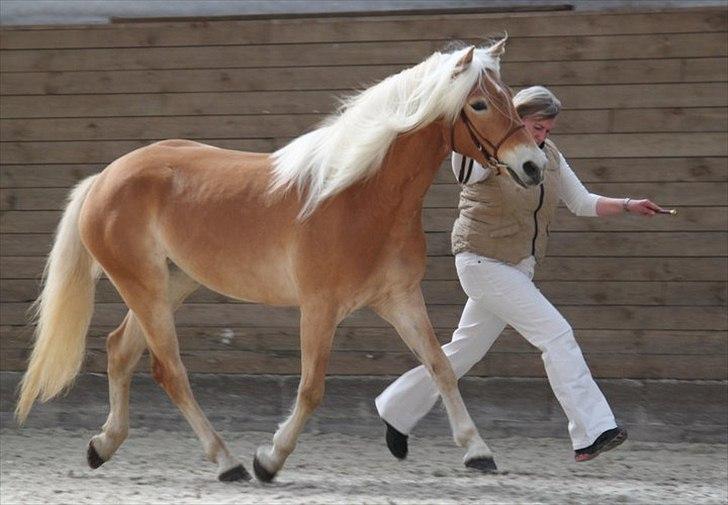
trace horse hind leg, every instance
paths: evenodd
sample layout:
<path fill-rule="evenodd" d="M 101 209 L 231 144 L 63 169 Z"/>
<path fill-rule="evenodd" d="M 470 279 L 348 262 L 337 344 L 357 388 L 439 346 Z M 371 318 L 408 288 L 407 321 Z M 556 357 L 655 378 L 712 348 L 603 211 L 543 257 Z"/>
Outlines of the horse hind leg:
<path fill-rule="evenodd" d="M 340 319 L 333 315 L 331 311 L 309 306 L 301 308 L 301 376 L 295 404 L 292 412 L 288 419 L 280 425 L 273 438 L 273 446 L 262 446 L 257 449 L 254 460 L 254 469 L 257 479 L 266 482 L 271 481 L 283 466 L 287 458 L 294 450 L 299 436 L 307 420 L 320 403 L 323 397 L 325 386 L 325 375 L 336 325 Z"/>
<path fill-rule="evenodd" d="M 107 262 L 95 254 L 139 323 L 146 338 L 146 344 L 154 358 L 154 376 L 173 402 L 180 410 L 200 440 L 207 457 L 218 465 L 218 479 L 225 481 L 249 479 L 249 475 L 243 466 L 232 456 L 221 438 L 216 432 L 196 401 L 191 390 L 186 370 L 181 360 L 173 316 L 174 304 L 169 298 L 167 287 L 169 274 L 165 261 L 152 251 L 127 251 L 123 257 L 115 256 L 106 257 Z M 105 262 L 113 269 L 106 268 Z M 111 255 L 113 252 L 103 251 Z"/>
<path fill-rule="evenodd" d="M 131 381 L 134 370 L 146 346 L 144 333 L 133 313 L 129 311 L 120 326 L 110 333 L 107 339 L 107 350 L 110 411 L 101 433 L 93 437 L 89 443 L 86 460 L 91 468 L 97 468 L 112 457 L 127 437 L 129 425 L 129 397 Z M 176 309 L 186 298 L 200 286 L 182 271 L 174 267 L 170 272 L 168 287 L 168 299 Z"/>
<path fill-rule="evenodd" d="M 129 419 L 129 393 L 132 374 L 136 364 L 146 346 L 141 328 L 131 312 L 129 312 L 120 326 L 108 335 L 107 348 L 110 412 L 100 434 L 94 436 L 89 443 L 87 454 L 87 462 L 91 468 L 97 468 L 110 459 L 126 438 L 128 433 Z"/>

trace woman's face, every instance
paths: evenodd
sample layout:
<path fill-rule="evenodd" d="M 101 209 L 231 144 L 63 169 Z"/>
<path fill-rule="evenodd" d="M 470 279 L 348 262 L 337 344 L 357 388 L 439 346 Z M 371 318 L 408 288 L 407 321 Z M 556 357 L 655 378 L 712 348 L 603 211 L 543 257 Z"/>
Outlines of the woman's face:
<path fill-rule="evenodd" d="M 554 127 L 556 122 L 556 118 L 527 117 L 522 119 L 527 131 L 530 133 L 534 140 L 540 146 L 548 136 Z"/>

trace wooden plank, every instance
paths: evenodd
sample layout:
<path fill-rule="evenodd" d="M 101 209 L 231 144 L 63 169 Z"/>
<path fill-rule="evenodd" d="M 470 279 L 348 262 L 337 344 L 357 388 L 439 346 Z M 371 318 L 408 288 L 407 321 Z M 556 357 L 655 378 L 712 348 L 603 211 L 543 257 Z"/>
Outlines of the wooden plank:
<path fill-rule="evenodd" d="M 630 232 L 552 232 L 549 244 L 548 256 L 646 256 L 659 257 L 688 256 L 726 256 L 728 252 L 728 233 L 720 232 L 659 232 L 643 231 L 638 233 Z M 450 232 L 432 232 L 427 234 L 428 240 L 428 254 L 438 256 L 451 254 Z M 33 240 L 23 236 L 29 244 L 33 244 Z M 15 237 L 20 235 L 4 235 L 8 237 Z M 40 245 L 45 242 L 41 238 Z M 38 244 L 34 247 L 38 251 Z"/>
<path fill-rule="evenodd" d="M 3 97 L 3 117 L 10 118 L 35 117 L 103 117 L 108 116 L 213 115 L 236 114 L 279 115 L 332 113 L 336 107 L 336 97 L 346 94 L 345 92 L 309 90 L 298 91 L 253 91 L 247 92 L 153 94 L 87 95 L 28 97 Z"/>
<path fill-rule="evenodd" d="M 84 178 L 100 172 L 105 168 L 106 164 L 55 164 L 45 165 L 0 165 L 0 188 L 59 188 L 68 189 Z"/>
<path fill-rule="evenodd" d="M 560 305 L 559 309 L 575 329 L 583 329 L 725 330 L 728 326 L 725 307 L 717 306 L 688 307 L 684 306 L 650 306 L 608 305 L 586 306 Z M 187 304 L 175 315 L 179 325 L 205 325 L 221 327 L 234 326 L 268 326 L 297 327 L 300 319 L 298 309 L 274 307 L 252 304 L 226 303 Z M 428 310 L 433 325 L 440 327 L 453 327 L 457 325 L 462 307 L 458 305 L 429 305 Z M 97 305 L 91 324 L 108 326 L 119 323 L 127 309 L 123 304 L 103 303 Z M 29 303 L 2 303 L 0 307 L 3 325 L 25 325 Z M 366 309 L 353 313 L 340 324 L 344 327 L 382 327 L 388 324 Z"/>
<path fill-rule="evenodd" d="M 719 157 L 635 158 L 618 159 L 602 158 L 570 158 L 569 162 L 582 182 L 589 185 L 593 182 L 728 182 L 728 160 Z M 67 164 L 15 165 L 0 165 L 0 188 L 69 188 L 84 178 L 99 172 L 105 168 L 106 164 Z M 455 182 L 448 158 L 436 176 L 435 183 L 442 184 Z"/>
<path fill-rule="evenodd" d="M 728 343 L 723 332 L 716 331 L 614 330 L 579 330 L 576 336 L 581 348 L 591 354 L 666 354 L 687 356 L 728 355 Z M 254 327 L 240 327 L 222 328 L 191 326 L 177 326 L 181 348 L 187 351 L 222 350 L 240 351 L 245 350 L 274 352 L 279 351 L 295 351 L 300 348 L 298 328 Z M 333 344 L 334 350 L 347 351 L 366 351 L 374 349 L 389 352 L 408 352 L 407 348 L 393 328 L 342 328 L 337 329 Z M 537 349 L 511 328 L 507 327 L 488 352 L 500 352 L 539 353 Z M 0 340 L 4 349 L 29 349 L 32 343 L 32 328 L 27 326 L 1 326 L 0 331 Z M 90 349 L 104 350 L 106 346 L 106 336 L 116 327 L 106 326 L 95 326 L 90 329 L 86 346 Z M 435 328 L 437 337 L 441 344 L 445 344 L 451 340 L 454 328 Z"/>
<path fill-rule="evenodd" d="M 643 231 L 638 233 L 630 232 L 552 232 L 549 248 L 549 255 L 553 257 L 564 256 L 593 256 L 680 257 L 723 257 L 728 255 L 728 234 L 721 232 L 663 232 Z M 49 252 L 53 234 L 37 233 L 5 233 L 0 236 L 2 243 L 2 256 L 40 256 Z M 428 254 L 432 256 L 450 255 L 450 232 L 431 232 L 427 234 L 428 246 Z"/>
<path fill-rule="evenodd" d="M 659 355 L 599 355 L 584 355 L 595 378 L 648 378 L 694 380 L 723 380 L 726 372 L 724 356 L 702 356 L 698 358 L 691 356 Z M 300 374 L 300 359 L 297 352 L 215 351 L 182 351 L 181 355 L 188 371 L 200 373 L 257 373 Z M 386 353 L 378 351 L 333 351 L 327 372 L 332 375 L 398 375 L 419 364 L 411 353 Z M 544 377 L 543 363 L 538 355 L 530 353 L 490 353 L 469 372 L 469 376 L 524 377 Z M 0 355 L 0 369 L 18 371 L 25 370 L 26 356 L 22 350 L 14 349 Z M 102 373 L 106 371 L 105 352 L 89 350 L 84 371 Z M 145 359 L 140 366 L 146 369 L 148 365 Z"/>
<path fill-rule="evenodd" d="M 225 68 L 235 61 L 238 68 L 294 66 L 391 64 L 396 65 L 414 65 L 444 46 L 443 40 L 384 41 L 296 44 L 287 45 L 285 52 L 277 45 L 264 45 L 119 48 L 108 49 L 104 48 L 3 50 L 4 68 L 6 72 L 48 71 L 131 70 L 185 68 Z M 510 38 L 505 59 L 512 62 L 535 61 L 547 61 L 558 55 L 561 60 L 595 60 L 703 57 L 720 57 L 728 55 L 724 32 L 702 33 L 593 36 L 570 36 Z"/>
<path fill-rule="evenodd" d="M 724 282 L 728 281 L 728 271 L 725 267 L 725 258 L 719 258 L 631 257 L 560 257 L 550 256 L 537 267 L 535 276 L 536 282 L 569 279 L 604 281 L 719 281 Z M 429 278 L 455 278 L 452 258 L 431 258 L 428 263 Z M 652 252 L 645 248 L 644 253 Z"/>
<path fill-rule="evenodd" d="M 702 181 L 721 182 L 728 182 L 728 162 L 727 158 L 711 157 L 678 157 L 672 158 L 656 157 L 656 153 L 652 153 L 649 157 L 637 158 L 576 158 L 567 153 L 568 161 L 577 174 L 580 180 L 585 183 L 604 182 L 698 182 Z M 449 175 L 447 182 L 452 182 L 452 176 Z"/>
<path fill-rule="evenodd" d="M 92 163 L 107 164 L 119 157 L 135 149 L 149 145 L 150 141 L 142 141 L 130 140 L 128 141 L 92 141 L 70 142 L 3 142 L 0 146 L 0 163 L 16 164 L 37 163 L 58 163 L 63 164 Z M 289 139 L 231 139 L 207 142 L 218 147 L 257 152 L 271 152 L 286 144 Z"/>
<path fill-rule="evenodd" d="M 153 94 L 164 93 L 305 90 L 345 90 L 370 85 L 403 69 L 405 65 L 332 66 L 241 69 L 239 68 L 102 71 L 21 72 L 0 74 L 0 92 L 3 96 L 20 95 L 84 95 L 128 93 L 133 94 Z M 666 83 L 695 82 L 725 82 L 728 78 L 728 70 L 724 58 L 692 58 L 684 59 L 554 61 L 546 62 L 503 62 L 502 75 L 510 86 L 531 85 L 533 75 L 539 75 L 539 82 L 547 86 L 560 85 Z"/>
<path fill-rule="evenodd" d="M 67 48 L 80 47 L 138 47 L 278 43 L 283 44 L 297 43 L 387 40 L 413 40 L 425 34 L 443 39 L 483 37 L 485 25 L 496 31 L 507 31 L 511 36 L 546 37 L 558 35 L 607 35 L 641 33 L 666 33 L 723 31 L 727 22 L 724 9 L 701 8 L 663 12 L 591 12 L 508 14 L 465 14 L 339 18 L 322 18 L 222 21 L 211 23 L 192 22 L 138 23 L 126 25 L 97 25 L 62 27 L 4 27 L 0 32 L 0 46 L 6 49 Z"/>
<path fill-rule="evenodd" d="M 606 304 L 637 305 L 723 306 L 728 302 L 725 282 L 617 282 L 565 280 L 563 281 L 540 281 L 538 286 L 547 298 L 555 304 L 584 305 Z M 429 280 L 422 283 L 422 289 L 428 305 L 447 304 L 464 304 L 467 299 L 457 280 Z M 34 279 L 5 279 L 0 286 L 0 303 L 9 302 L 33 302 L 40 292 L 40 282 Z M 186 303 L 235 303 L 235 301 L 202 287 L 187 299 Z M 107 279 L 102 279 L 98 284 L 96 290 L 96 302 L 101 303 L 121 303 L 122 301 L 116 290 Z"/>
<path fill-rule="evenodd" d="M 725 267 L 725 258 L 700 258 L 698 262 L 693 258 L 647 258 L 633 257 L 617 258 L 603 257 L 599 258 L 585 257 L 552 257 L 547 259 L 536 269 L 536 278 L 538 282 L 554 280 L 575 279 L 587 281 L 638 281 L 675 282 L 728 281 L 728 271 Z M 2 255 L 0 259 L 0 279 L 40 279 L 45 260 L 45 256 L 14 256 Z M 449 256 L 430 256 L 427 261 L 425 280 L 457 280 L 453 257 Z"/>
<path fill-rule="evenodd" d="M 565 133 L 570 132 L 580 132 L 587 133 L 608 131 L 613 133 L 630 132 L 706 132 L 710 131 L 723 132 L 728 131 L 728 108 L 681 108 L 677 107 L 666 109 L 624 109 L 611 111 L 611 120 L 607 130 L 604 125 L 594 125 L 586 122 L 585 118 L 574 114 L 570 117 L 565 115 L 562 123 L 559 124 L 559 130 Z M 563 128 L 564 123 L 571 122 L 575 123 L 568 131 Z"/>
<path fill-rule="evenodd" d="M 582 182 L 590 185 L 594 182 L 634 182 L 638 183 L 647 182 L 728 182 L 728 159 L 720 157 L 689 157 L 659 158 L 653 157 L 631 158 L 578 158 L 567 156 L 567 161 Z M 450 159 L 446 159 L 443 163 L 435 178 L 435 184 L 454 184 L 455 179 L 452 171 Z"/>
<path fill-rule="evenodd" d="M 580 330 L 575 334 L 581 348 L 591 354 L 667 354 L 687 356 L 728 355 L 728 343 L 723 332 L 717 331 L 615 330 Z M 218 328 L 202 326 L 178 326 L 177 330 L 182 350 L 212 350 L 295 351 L 300 348 L 298 328 L 256 327 L 236 327 Z M 393 328 L 342 328 L 337 329 L 333 344 L 334 349 L 344 351 L 366 351 L 374 349 L 389 352 L 404 352 L 409 351 Z M 29 349 L 32 343 L 32 328 L 27 326 L 1 326 L 0 331 L 0 340 L 4 349 Z M 508 326 L 494 344 L 490 352 L 509 352 L 536 353 L 540 352 L 514 330 Z M 107 334 L 116 328 L 111 326 L 92 326 L 87 339 L 87 348 L 105 350 Z M 451 340 L 454 328 L 434 328 L 440 344 L 445 344 Z"/>
<path fill-rule="evenodd" d="M 630 215 L 615 216 L 602 219 L 594 219 L 575 216 L 566 208 L 558 209 L 556 218 L 549 227 L 552 232 L 567 231 L 673 231 L 677 232 L 722 231 L 728 229 L 728 207 L 677 207 L 678 216 L 657 216 L 653 219 L 647 220 L 640 216 Z M 6 206 L 19 204 L 13 199 L 16 192 L 9 190 L 1 190 L 0 197 L 3 212 L 0 216 L 0 233 L 53 233 L 56 228 L 61 215 L 61 211 L 7 210 Z M 457 208 L 425 208 L 423 212 L 423 224 L 425 232 L 449 232 L 458 214 Z M 34 200 L 42 201 L 38 195 Z"/>
<path fill-rule="evenodd" d="M 611 109 L 661 107 L 667 108 L 721 106 L 728 105 L 728 91 L 724 83 L 680 83 L 676 84 L 628 84 L 577 86 L 551 86 L 552 90 L 568 109 L 590 109 L 607 108 Z"/>
<path fill-rule="evenodd" d="M 677 207 L 678 216 L 657 216 L 653 219 L 646 220 L 641 216 L 629 215 L 613 216 L 600 219 L 587 218 L 576 216 L 565 208 L 559 208 L 554 220 L 549 227 L 552 232 L 569 231 L 592 231 L 596 232 L 617 231 L 672 231 L 676 232 L 721 231 L 728 229 L 728 207 Z M 457 209 L 445 208 L 428 208 L 423 210 L 423 224 L 426 232 L 447 232 L 451 230 L 458 213 Z M 11 223 L 8 215 L 8 221 L 3 229 L 9 231 L 35 229 L 35 221 L 31 221 L 31 216 L 20 216 Z M 48 216 L 48 220 L 38 227 L 39 231 L 54 231 L 58 218 Z"/>
<path fill-rule="evenodd" d="M 728 205 L 728 183 L 706 182 L 622 183 L 607 183 L 595 182 L 588 185 L 588 190 L 601 195 L 618 197 L 629 196 L 636 197 L 649 197 L 667 206 L 702 207 Z M 64 206 L 71 188 L 3 188 L 0 192 L 0 210 L 61 210 Z M 458 206 L 460 185 L 452 184 L 433 184 L 426 195 L 424 208 L 452 208 Z M 676 222 L 682 217 L 678 216 L 670 222 Z M 619 216 L 609 218 L 616 220 Z"/>
<path fill-rule="evenodd" d="M 562 151 L 575 158 L 588 157 L 598 158 L 641 157 L 688 157 L 692 156 L 723 157 L 728 154 L 728 143 L 724 143 L 725 133 L 656 133 L 654 134 L 592 134 L 555 136 L 554 140 Z M 24 142 L 3 142 L 0 151 L 0 163 L 6 164 L 75 163 L 108 163 L 136 148 L 148 145 L 151 141 L 119 140 L 113 141 Z M 291 139 L 273 138 L 259 139 L 205 139 L 205 143 L 225 148 L 261 152 L 271 152 L 287 143 Z"/>
<path fill-rule="evenodd" d="M 562 151 L 578 157 L 644 157 L 658 154 L 662 156 L 728 156 L 728 144 L 725 133 L 640 133 L 638 134 L 590 134 L 568 135 L 554 135 L 553 139 Z"/>
<path fill-rule="evenodd" d="M 0 136 L 5 141 L 28 141 L 109 140 L 178 138 L 195 139 L 205 138 L 226 139 L 237 139 L 244 138 L 255 139 L 275 137 L 295 137 L 313 129 L 326 117 L 320 114 L 294 114 L 290 115 L 252 115 L 153 117 L 133 117 L 61 119 L 0 119 Z"/>
<path fill-rule="evenodd" d="M 594 182 L 588 184 L 587 189 L 594 193 L 606 196 L 621 197 L 631 196 L 637 198 L 648 197 L 655 200 L 662 205 L 671 206 L 723 206 L 728 205 L 728 183 L 677 182 L 665 183 L 656 182 L 644 183 L 608 183 Z M 426 195 L 425 207 L 441 207 L 450 208 L 456 206 L 459 200 L 460 185 L 452 184 L 433 184 Z M 49 196 L 54 195 L 53 191 L 39 189 L 40 193 L 47 191 Z M 12 190 L 14 194 L 20 194 L 20 190 Z"/>
<path fill-rule="evenodd" d="M 161 93 L 261 91 L 353 89 L 365 83 L 373 83 L 404 69 L 404 65 L 375 65 L 334 67 L 328 66 L 264 68 L 246 69 L 242 68 L 149 70 L 32 72 L 7 73 L 0 75 L 0 91 L 3 96 L 16 95 L 73 95 Z M 672 78 L 669 82 L 680 82 L 680 60 L 667 60 L 673 63 L 664 72 Z"/>
<path fill-rule="evenodd" d="M 302 90 L 292 91 L 244 91 L 180 93 L 17 96 L 3 97 L 2 117 L 10 119 L 35 118 L 49 118 L 142 116 L 266 115 L 323 114 L 333 113 L 338 105 L 337 97 L 352 94 L 351 90 Z M 725 107 L 728 103 L 728 93 L 724 82 L 710 83 L 628 84 L 573 86 L 551 86 L 552 91 L 560 98 L 568 110 L 634 108 L 668 108 Z"/>
<path fill-rule="evenodd" d="M 5 141 L 51 141 L 147 139 L 172 138 L 203 139 L 289 137 L 294 137 L 315 128 L 326 116 L 319 114 L 293 115 L 162 116 L 158 117 L 70 118 L 44 118 L 6 119 L 0 120 L 0 137 Z M 560 116 L 557 131 L 561 134 L 573 133 L 666 132 L 723 132 L 728 130 L 728 108 L 694 108 L 607 110 L 566 110 Z"/>
<path fill-rule="evenodd" d="M 725 58 L 721 59 L 703 58 L 694 58 L 685 60 L 683 78 L 685 79 L 705 82 L 715 80 L 726 80 L 721 77 L 728 73 L 728 62 Z"/>

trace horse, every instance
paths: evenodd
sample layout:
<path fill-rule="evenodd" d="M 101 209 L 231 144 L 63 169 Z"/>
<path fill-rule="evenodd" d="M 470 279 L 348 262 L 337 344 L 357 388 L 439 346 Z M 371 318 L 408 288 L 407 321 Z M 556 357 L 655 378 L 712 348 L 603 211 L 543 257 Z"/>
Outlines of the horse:
<path fill-rule="evenodd" d="M 512 104 L 510 91 L 500 79 L 500 60 L 506 38 L 494 43 L 440 52 L 350 97 L 319 126 L 271 154 L 227 150 L 188 140 L 164 140 L 122 155 L 99 173 L 80 182 L 71 193 L 46 264 L 42 290 L 34 305 L 34 344 L 20 388 L 15 417 L 22 426 L 35 400 L 47 401 L 69 387 L 82 367 L 86 336 L 93 311 L 95 285 L 102 272 L 109 278 L 129 309 L 120 326 L 107 336 L 110 413 L 100 433 L 92 437 L 87 448 L 87 464 L 95 469 L 110 459 L 128 435 L 131 374 L 145 349 L 149 349 L 153 377 L 189 422 L 222 481 L 249 480 L 252 476 L 232 454 L 195 401 L 181 356 L 172 314 L 201 285 L 234 299 L 273 305 L 300 307 L 301 378 L 292 412 L 276 431 L 270 446 L 259 446 L 252 465 L 259 481 L 272 481 L 294 449 L 305 422 L 322 401 L 327 364 L 337 324 L 354 311 L 367 306 L 391 325 L 433 376 L 445 405 L 456 445 L 465 448 L 464 464 L 484 471 L 496 469 L 492 452 L 478 432 L 460 395 L 456 377 L 434 334 L 420 287 L 426 264 L 426 242 L 421 220 L 422 201 L 443 160 L 453 150 L 497 169 L 522 187 L 541 183 L 546 159 L 524 128 Z"/>

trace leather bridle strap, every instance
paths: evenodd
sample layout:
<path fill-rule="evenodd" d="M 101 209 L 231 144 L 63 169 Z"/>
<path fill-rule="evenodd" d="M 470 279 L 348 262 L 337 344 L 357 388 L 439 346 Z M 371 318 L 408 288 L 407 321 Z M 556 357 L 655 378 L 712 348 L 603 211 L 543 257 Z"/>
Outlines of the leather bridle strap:
<path fill-rule="evenodd" d="M 460 115 L 468 131 L 473 142 L 478 150 L 488 155 L 488 162 L 500 175 L 500 169 L 499 165 L 503 164 L 498 157 L 498 151 L 509 138 L 525 126 L 522 122 L 512 127 L 498 143 L 494 144 L 478 131 L 474 124 L 472 123 L 463 110 L 461 110 Z M 454 134 L 454 124 L 451 130 L 451 146 L 453 150 L 455 149 Z M 487 144 L 492 152 L 483 149 L 483 143 Z"/>

